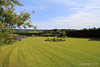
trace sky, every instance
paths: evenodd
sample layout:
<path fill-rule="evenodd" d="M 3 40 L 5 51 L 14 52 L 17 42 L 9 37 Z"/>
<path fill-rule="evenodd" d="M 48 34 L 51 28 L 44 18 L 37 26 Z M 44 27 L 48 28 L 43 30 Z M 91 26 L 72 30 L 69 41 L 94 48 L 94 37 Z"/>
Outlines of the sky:
<path fill-rule="evenodd" d="M 20 11 L 23 11 L 24 9 L 31 14 L 32 14 L 31 17 L 32 25 L 37 26 L 37 29 L 56 29 L 54 28 L 61 29 L 76 29 L 91 28 L 96 27 L 96 28 L 100 27 L 100 0 L 20 0 L 18 1 L 24 5 L 25 6 L 15 6 L 15 10 L 16 8 L 15 13 L 16 11 L 19 15 Z M 33 15 L 32 12 L 34 9 L 35 13 Z M 31 27 L 30 29 L 32 29 Z"/>

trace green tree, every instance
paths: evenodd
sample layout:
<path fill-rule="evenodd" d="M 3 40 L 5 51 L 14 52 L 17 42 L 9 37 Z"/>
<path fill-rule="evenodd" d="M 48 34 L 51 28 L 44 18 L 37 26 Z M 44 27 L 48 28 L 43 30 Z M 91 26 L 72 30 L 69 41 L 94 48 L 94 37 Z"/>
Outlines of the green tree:
<path fill-rule="evenodd" d="M 64 31 L 63 30 L 60 34 L 61 36 L 66 37 L 66 32 Z"/>
<path fill-rule="evenodd" d="M 0 0 L 0 44 L 3 44 L 12 40 L 13 29 L 17 28 L 15 27 L 21 28 L 21 26 L 25 28 L 27 27 L 25 26 L 32 27 L 34 26 L 32 24 L 31 26 L 30 14 L 28 12 L 24 11 L 20 12 L 19 16 L 18 14 L 15 13 L 17 12 L 14 12 L 15 8 L 13 7 L 16 5 L 23 6 L 23 4 L 19 3 L 18 0 Z"/>

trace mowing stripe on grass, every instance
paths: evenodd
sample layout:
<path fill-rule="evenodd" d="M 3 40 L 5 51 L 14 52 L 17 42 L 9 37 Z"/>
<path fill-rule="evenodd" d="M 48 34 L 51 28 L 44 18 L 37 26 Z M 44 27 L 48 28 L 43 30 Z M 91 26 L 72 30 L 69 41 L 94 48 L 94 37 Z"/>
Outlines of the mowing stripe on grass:
<path fill-rule="evenodd" d="M 66 38 L 66 41 L 64 42 L 48 42 L 44 40 L 48 38 L 46 37 L 27 37 L 29 38 L 25 38 L 21 41 L 16 42 L 12 45 L 5 46 L 1 47 L 2 50 L 0 52 L 0 67 L 7 67 L 5 66 L 10 67 L 100 67 L 100 42 L 98 41 L 89 41 L 89 38 Z M 81 63 L 93 63 L 93 65 L 81 65 Z M 97 65 L 94 64 L 97 63 Z M 50 38 L 52 38 L 51 36 Z"/>

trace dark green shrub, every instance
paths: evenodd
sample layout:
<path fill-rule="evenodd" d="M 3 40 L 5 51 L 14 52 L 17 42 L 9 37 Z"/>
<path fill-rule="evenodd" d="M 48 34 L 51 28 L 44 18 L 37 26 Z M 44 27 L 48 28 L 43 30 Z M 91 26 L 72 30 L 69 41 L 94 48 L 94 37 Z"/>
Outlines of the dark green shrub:
<path fill-rule="evenodd" d="M 60 39 L 58 38 L 53 37 L 55 38 L 51 39 L 47 38 L 45 41 L 55 42 L 66 41 L 65 39 L 61 38 Z"/>

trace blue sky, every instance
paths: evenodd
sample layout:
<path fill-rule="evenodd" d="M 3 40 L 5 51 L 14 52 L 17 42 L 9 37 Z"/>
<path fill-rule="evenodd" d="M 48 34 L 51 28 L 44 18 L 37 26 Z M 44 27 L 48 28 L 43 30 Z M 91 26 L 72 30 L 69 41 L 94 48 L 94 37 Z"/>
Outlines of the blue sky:
<path fill-rule="evenodd" d="M 32 13 L 32 9 L 33 11 L 34 9 L 35 13 L 31 15 L 31 20 L 33 25 L 38 27 L 36 28 L 39 29 L 56 29 L 54 28 L 63 29 L 76 29 L 89 28 L 96 27 L 96 28 L 100 27 L 100 0 L 19 0 L 20 3 L 24 4 L 24 6 L 18 6 L 14 7 L 17 9 L 15 11 L 18 13 L 23 10 L 25 9 L 27 12 Z"/>

